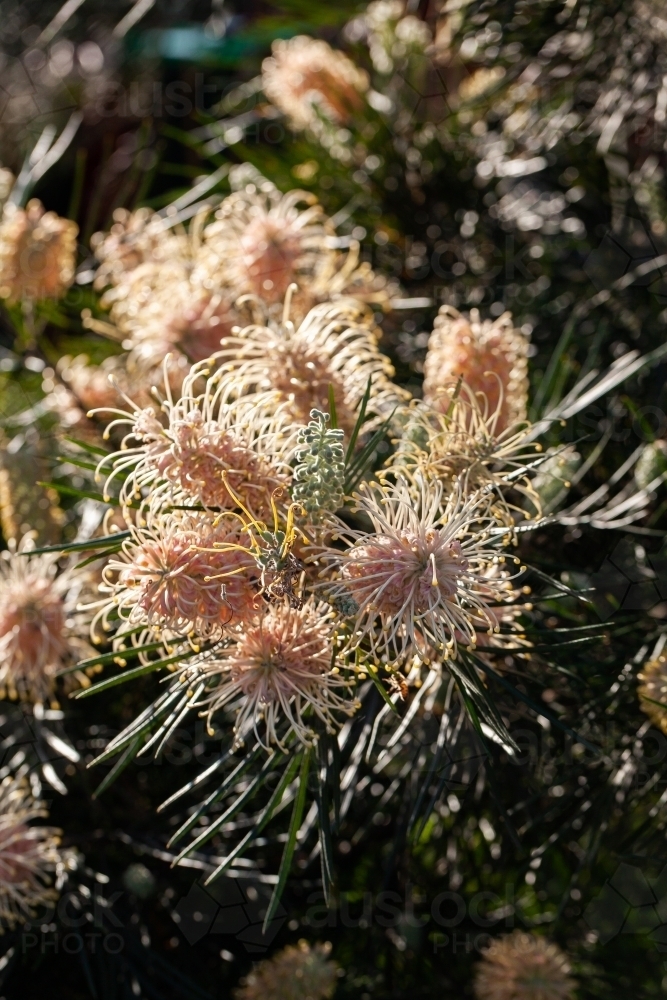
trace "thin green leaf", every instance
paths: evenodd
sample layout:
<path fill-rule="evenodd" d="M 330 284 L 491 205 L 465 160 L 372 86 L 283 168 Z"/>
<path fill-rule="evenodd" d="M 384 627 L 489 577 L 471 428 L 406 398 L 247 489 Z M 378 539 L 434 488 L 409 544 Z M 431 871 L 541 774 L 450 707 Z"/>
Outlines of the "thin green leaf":
<path fill-rule="evenodd" d="M 308 778 L 311 756 L 311 751 L 309 747 L 304 751 L 299 776 L 299 786 L 292 813 L 288 835 L 278 874 L 278 881 L 273 892 L 265 917 L 263 925 L 263 934 L 267 930 L 274 916 L 281 898 L 289 874 L 296 845 L 298 832 L 300 828 L 306 799 Z"/>
<path fill-rule="evenodd" d="M 109 663 L 116 663 L 120 660 L 127 660 L 143 653 L 154 652 L 164 648 L 164 643 L 160 642 L 156 642 L 137 647 L 128 647 L 128 649 L 107 653 L 78 662 L 76 665 L 66 668 L 58 672 L 56 676 L 60 676 L 71 673 L 78 670 L 84 670 L 88 668 Z"/>
<path fill-rule="evenodd" d="M 51 482 L 40 482 L 36 484 L 45 488 L 53 489 L 61 494 L 75 497 L 79 499 L 90 499 L 108 505 L 115 506 L 119 506 L 119 501 L 115 498 L 105 498 L 102 494 L 89 491 L 81 490 L 62 484 Z"/>
<path fill-rule="evenodd" d="M 79 447 L 83 450 L 92 454 L 97 454 L 101 456 L 109 456 L 111 453 L 102 448 L 80 440 L 75 438 L 65 437 L 65 440 Z"/>
<path fill-rule="evenodd" d="M 178 655 L 133 668 L 113 677 L 108 678 L 89 688 L 74 692 L 71 697 L 78 699 L 84 698 L 98 693 L 102 691 L 158 670 L 173 662 L 183 659 L 182 653 Z"/>
<path fill-rule="evenodd" d="M 385 702 L 394 714 L 400 717 L 400 713 L 396 705 L 392 700 L 384 685 L 373 668 L 369 669 L 369 677 L 379 692 Z"/>
<path fill-rule="evenodd" d="M 114 765 L 92 794 L 93 799 L 99 798 L 110 786 L 136 757 L 141 744 L 141 736 L 133 738 L 134 739 L 119 759 Z"/>
<path fill-rule="evenodd" d="M 330 426 L 333 430 L 338 428 L 338 424 L 336 407 L 334 389 L 333 385 L 329 384 L 328 389 L 329 408 L 330 418 Z"/>
<path fill-rule="evenodd" d="M 359 414 L 356 422 L 351 434 L 350 441 L 345 458 L 345 464 L 348 464 L 354 452 L 354 448 L 365 419 L 367 407 L 370 397 L 372 382 L 372 376 L 369 376 L 366 390 L 362 399 Z"/>
<path fill-rule="evenodd" d="M 20 553 L 26 555 L 35 555 L 51 553 L 59 553 L 66 554 L 72 552 L 103 548 L 110 545 L 114 545 L 119 541 L 131 536 L 131 532 L 128 530 L 115 533 L 115 534 L 92 539 L 82 542 L 65 543 L 28 550 Z"/>
<path fill-rule="evenodd" d="M 204 815 L 212 805 L 223 797 L 234 782 L 238 780 L 253 763 L 259 755 L 261 750 L 261 745 L 256 744 L 252 751 L 242 759 L 229 775 L 224 779 L 223 783 L 206 798 L 170 838 L 167 846 L 171 847 L 195 826 L 200 816 Z"/>
<path fill-rule="evenodd" d="M 261 812 L 257 822 L 253 827 L 206 880 L 204 884 L 208 885 L 223 873 L 241 852 L 261 831 L 270 820 L 275 810 L 276 806 L 280 804 L 285 790 L 292 781 L 300 760 L 300 756 L 296 754 L 290 761 L 278 785 L 267 804 Z"/>

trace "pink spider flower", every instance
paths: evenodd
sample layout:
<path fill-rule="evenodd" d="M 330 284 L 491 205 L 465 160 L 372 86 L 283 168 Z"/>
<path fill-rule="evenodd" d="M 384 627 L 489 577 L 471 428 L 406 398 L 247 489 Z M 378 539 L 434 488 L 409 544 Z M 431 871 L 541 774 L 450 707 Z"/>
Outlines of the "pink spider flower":
<path fill-rule="evenodd" d="M 320 558 L 337 573 L 337 582 L 321 584 L 338 604 L 348 604 L 351 633 L 348 646 L 356 648 L 367 642 L 372 656 L 393 663 L 412 651 L 427 659 L 434 651 L 445 658 L 455 656 L 459 642 L 474 648 L 480 631 L 492 634 L 500 628 L 497 607 L 508 601 L 507 572 L 502 565 L 505 559 L 498 551 L 500 541 L 509 541 L 508 531 L 494 518 L 487 490 L 466 497 L 459 487 L 444 501 L 442 485 L 418 480 L 411 485 L 399 479 L 397 485 L 385 483 L 365 485 L 356 497 L 356 510 L 371 518 L 372 532 L 358 531 L 341 525 L 336 537 L 348 543 L 346 549 L 327 549 Z"/>

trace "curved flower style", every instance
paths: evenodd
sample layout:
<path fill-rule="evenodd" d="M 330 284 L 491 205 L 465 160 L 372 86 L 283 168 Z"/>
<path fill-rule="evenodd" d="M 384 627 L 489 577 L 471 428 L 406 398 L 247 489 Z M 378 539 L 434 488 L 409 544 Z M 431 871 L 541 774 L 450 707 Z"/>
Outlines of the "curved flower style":
<path fill-rule="evenodd" d="M 59 575 L 56 559 L 50 555 L 28 555 L 33 540 L 25 536 L 18 548 L 3 552 L 0 558 L 0 686 L 12 699 L 17 697 L 35 703 L 43 703 L 53 696 L 57 671 L 89 653 L 89 646 L 77 633 L 77 624 L 74 614 L 86 577 L 80 572 L 68 569 Z"/>
<path fill-rule="evenodd" d="M 332 948 L 329 943 L 310 946 L 304 939 L 295 946 L 288 946 L 269 959 L 260 962 L 242 982 L 241 987 L 235 991 L 235 1000 L 328 1000 L 333 996 L 338 976 L 337 965 L 328 958 Z"/>
<path fill-rule="evenodd" d="M 500 614 L 496 608 L 514 597 L 509 574 L 503 567 L 505 557 L 497 553 L 498 543 L 510 541 L 506 532 L 492 514 L 487 490 L 465 498 L 459 487 L 444 503 L 442 485 L 420 481 L 416 490 L 400 479 L 396 486 L 388 483 L 372 484 L 355 496 L 356 510 L 371 518 L 373 532 L 356 531 L 341 525 L 337 536 L 350 545 L 343 550 L 327 549 L 320 558 L 337 572 L 337 582 L 321 585 L 336 598 L 352 599 L 349 645 L 354 648 L 369 643 L 371 655 L 392 663 L 413 650 L 426 660 L 434 653 L 447 658 L 456 656 L 459 642 L 474 648 L 480 632 L 491 634 L 499 630 Z"/>
<path fill-rule="evenodd" d="M 110 630 L 110 616 L 114 611 L 128 627 L 145 626 L 166 639 L 188 635 L 192 640 L 217 639 L 226 631 L 253 618 L 259 605 L 257 582 L 260 574 L 247 543 L 247 539 L 236 519 L 220 519 L 214 525 L 199 515 L 176 512 L 168 515 L 154 515 L 145 529 L 130 525 L 130 537 L 124 540 L 121 555 L 110 559 L 104 570 L 100 592 L 108 594 L 91 623 L 91 632 L 94 636 L 100 623 L 105 630 Z"/>
<path fill-rule="evenodd" d="M 460 377 L 476 396 L 480 396 L 480 407 L 492 433 L 499 434 L 526 418 L 528 384 L 527 377 L 527 337 L 513 326 L 511 313 L 507 312 L 494 321 L 480 321 L 478 310 L 472 309 L 468 319 L 446 304 L 439 311 L 429 343 L 424 368 L 424 401 L 446 413 L 452 399 L 452 383 Z"/>
<path fill-rule="evenodd" d="M 368 412 L 376 415 L 375 424 L 390 414 L 408 394 L 390 381 L 394 371 L 389 359 L 380 352 L 371 313 L 353 298 L 315 306 L 296 329 L 288 321 L 279 329 L 252 325 L 228 340 L 217 356 L 228 376 L 220 381 L 225 399 L 253 391 L 275 391 L 278 400 L 286 403 L 295 421 L 306 426 L 312 409 L 329 410 L 329 386 L 333 388 L 339 427 L 350 432 L 356 421 L 358 408 L 371 377 L 372 383 Z"/>
<path fill-rule="evenodd" d="M 53 212 L 46 212 L 38 199 L 31 199 L 24 210 L 11 204 L 5 206 L 0 227 L 0 297 L 11 303 L 23 301 L 34 301 L 62 296 L 73 280 L 75 264 L 77 225 L 70 220 L 59 217 Z"/>
<path fill-rule="evenodd" d="M 33 797 L 26 782 L 13 777 L 6 777 L 0 784 L 0 932 L 32 918 L 35 914 L 35 908 L 57 898 L 57 891 L 51 887 L 51 875 L 60 864 L 61 858 L 58 848 L 60 831 L 54 828 L 30 825 L 34 819 L 47 817 L 48 813 Z"/>
<path fill-rule="evenodd" d="M 218 681 L 206 701 L 209 719 L 231 701 L 242 698 L 234 729 L 237 746 L 251 732 L 268 748 L 273 744 L 285 750 L 284 741 L 291 731 L 304 745 L 311 745 L 317 736 L 307 716 L 317 717 L 331 733 L 338 727 L 337 714 L 352 715 L 357 706 L 346 694 L 350 684 L 332 669 L 332 652 L 336 642 L 331 609 L 311 597 L 298 608 L 285 603 L 272 605 L 253 620 L 247 622 L 235 643 L 216 651 L 204 668 L 204 675 Z M 265 732 L 264 739 L 260 734 L 260 726 Z"/>
<path fill-rule="evenodd" d="M 262 87 L 268 99 L 287 115 L 295 128 L 302 128 L 317 125 L 321 116 L 336 124 L 344 124 L 364 107 L 363 95 L 369 86 L 368 75 L 341 52 L 333 49 L 326 42 L 305 36 L 297 36 L 288 40 L 275 40 L 272 47 L 272 56 L 264 60 L 262 67 Z"/>
<path fill-rule="evenodd" d="M 554 944 L 533 934 L 516 931 L 511 934 L 495 940 L 486 950 L 477 970 L 474 987 L 477 1000 L 573 1000 L 575 983 L 570 974 L 570 966 L 566 955 Z"/>
<path fill-rule="evenodd" d="M 153 508 L 176 490 L 207 507 L 218 510 L 235 509 L 239 497 L 248 510 L 263 519 L 272 513 L 271 500 L 274 493 L 287 487 L 291 477 L 290 461 L 296 446 L 297 432 L 285 407 L 275 406 L 275 396 L 254 395 L 229 404 L 221 401 L 220 382 L 223 372 L 219 370 L 211 376 L 206 362 L 193 365 L 180 388 L 180 397 L 174 402 L 169 382 L 170 356 L 164 362 L 165 397 L 161 409 L 166 415 L 166 426 L 160 422 L 153 407 L 140 408 L 126 396 L 131 412 L 106 408 L 94 412 L 116 414 L 105 433 L 107 437 L 116 428 L 126 426 L 130 429 L 121 442 L 121 450 L 100 461 L 98 475 L 110 462 L 111 468 L 104 487 L 107 492 L 114 477 L 129 473 L 121 488 L 120 499 L 125 504 L 141 498 L 143 491 L 151 489 L 150 501 Z"/>

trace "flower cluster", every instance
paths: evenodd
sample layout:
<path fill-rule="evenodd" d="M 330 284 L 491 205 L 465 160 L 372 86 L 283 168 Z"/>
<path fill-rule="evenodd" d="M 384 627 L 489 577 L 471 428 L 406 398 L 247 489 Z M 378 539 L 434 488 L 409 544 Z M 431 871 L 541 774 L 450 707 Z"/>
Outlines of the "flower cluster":
<path fill-rule="evenodd" d="M 83 637 L 81 618 L 76 611 L 79 599 L 87 584 L 87 574 L 72 568 L 59 573 L 57 560 L 51 555 L 29 555 L 34 544 L 31 536 L 26 536 L 18 547 L 13 546 L 0 557 L 0 686 L 5 696 L 42 704 L 55 696 L 57 672 L 73 666 L 89 653 L 90 647 Z M 77 670 L 77 678 L 86 684 L 86 676 Z"/>
<path fill-rule="evenodd" d="M 231 194 L 214 205 L 204 203 L 186 231 L 176 211 L 157 214 L 141 208 L 134 213 L 119 209 L 109 234 L 96 233 L 92 242 L 100 264 L 94 284 L 104 291 L 101 302 L 109 311 L 110 323 L 93 317 L 89 310 L 84 312 L 84 326 L 121 342 L 128 354 L 125 364 L 133 381 L 153 373 L 167 352 L 179 353 L 191 361 L 205 360 L 252 317 L 264 322 L 281 319 L 286 291 L 295 284 L 290 307 L 292 319 L 300 323 L 314 305 L 346 294 L 387 307 L 391 288 L 385 279 L 375 274 L 367 263 L 359 263 L 359 245 L 353 241 L 346 253 L 336 248 L 336 230 L 313 194 L 298 190 L 284 194 L 247 164 L 230 170 Z"/>

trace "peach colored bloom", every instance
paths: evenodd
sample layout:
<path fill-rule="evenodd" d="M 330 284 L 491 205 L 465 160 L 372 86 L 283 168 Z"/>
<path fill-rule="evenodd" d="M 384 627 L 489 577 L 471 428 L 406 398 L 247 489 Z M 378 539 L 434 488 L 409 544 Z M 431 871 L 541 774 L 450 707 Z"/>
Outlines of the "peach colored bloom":
<path fill-rule="evenodd" d="M 575 983 L 570 974 L 570 965 L 565 954 L 554 944 L 541 937 L 520 931 L 494 940 L 486 950 L 477 970 L 474 986 L 476 1000 L 573 1000 Z"/>
<path fill-rule="evenodd" d="M 57 893 L 51 886 L 51 876 L 61 861 L 58 849 L 60 831 L 50 827 L 31 825 L 34 819 L 47 817 L 47 812 L 33 797 L 26 782 L 12 777 L 6 777 L 0 784 L 0 932 L 32 918 L 36 907 L 57 899 Z"/>
<path fill-rule="evenodd" d="M 352 714 L 356 705 L 344 696 L 349 686 L 339 675 L 331 672 L 333 645 L 335 641 L 330 609 L 311 598 L 298 608 L 283 603 L 272 605 L 253 620 L 246 623 L 235 643 L 217 651 L 204 669 L 207 678 L 219 680 L 206 702 L 209 717 L 237 698 L 242 698 L 234 729 L 236 742 L 241 743 L 250 731 L 268 746 L 275 744 L 282 748 L 287 734 L 293 731 L 301 742 L 310 745 L 316 736 L 312 723 L 318 718 L 330 733 L 338 726 L 337 713 Z M 266 730 L 264 739 L 260 734 L 260 728 Z"/>
<path fill-rule="evenodd" d="M 494 433 L 498 434 L 517 422 L 525 420 L 527 405 L 527 337 L 513 326 L 511 314 L 505 313 L 497 319 L 481 321 L 478 310 L 472 309 L 468 319 L 450 306 L 443 306 L 436 319 L 429 343 L 424 368 L 424 401 L 446 413 L 452 398 L 452 384 L 460 377 L 480 401 L 480 408 Z"/>
<path fill-rule="evenodd" d="M 27 300 L 37 300 L 61 297 L 73 280 L 75 263 L 77 227 L 71 220 L 61 218 L 53 212 L 46 212 L 39 200 L 31 199 L 24 210 L 12 205 L 5 206 L 0 227 L 0 297 L 11 303 Z"/>
<path fill-rule="evenodd" d="M 317 124 L 320 115 L 337 124 L 344 124 L 363 109 L 363 95 L 369 86 L 368 75 L 341 52 L 333 49 L 326 42 L 305 36 L 297 36 L 288 40 L 275 40 L 272 47 L 272 56 L 264 60 L 262 67 L 262 81 L 265 94 L 276 106 L 288 116 L 295 127 L 302 128 Z"/>

